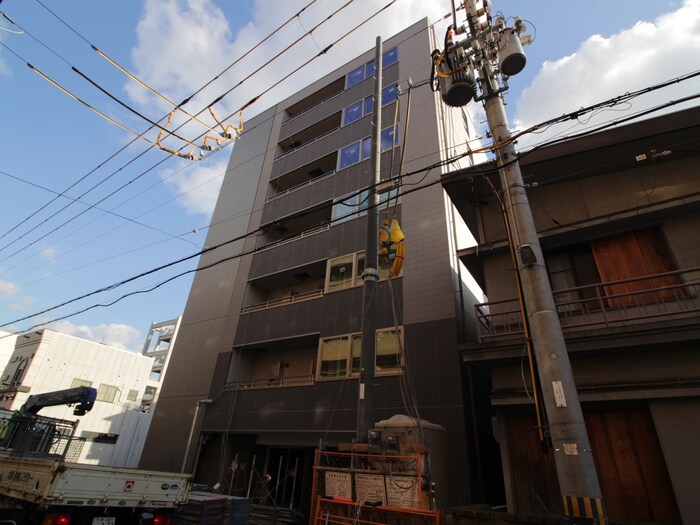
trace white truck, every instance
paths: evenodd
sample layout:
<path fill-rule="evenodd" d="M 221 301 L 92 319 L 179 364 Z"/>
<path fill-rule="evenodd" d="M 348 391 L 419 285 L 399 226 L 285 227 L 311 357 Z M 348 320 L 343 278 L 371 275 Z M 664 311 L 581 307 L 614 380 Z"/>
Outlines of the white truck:
<path fill-rule="evenodd" d="M 74 437 L 76 422 L 44 417 L 36 414 L 40 408 L 27 402 L 21 411 L 0 413 L 0 524 L 77 525 L 173 525 L 176 510 L 187 501 L 190 489 L 189 474 L 171 473 L 68 462 L 64 459 L 78 438 Z M 59 405 L 61 399 L 77 403 L 76 414 L 91 408 L 90 399 L 94 400 L 93 391 L 73 393 L 59 397 L 54 393 L 44 401 Z M 83 403 L 77 398 L 86 395 L 89 400 Z"/>

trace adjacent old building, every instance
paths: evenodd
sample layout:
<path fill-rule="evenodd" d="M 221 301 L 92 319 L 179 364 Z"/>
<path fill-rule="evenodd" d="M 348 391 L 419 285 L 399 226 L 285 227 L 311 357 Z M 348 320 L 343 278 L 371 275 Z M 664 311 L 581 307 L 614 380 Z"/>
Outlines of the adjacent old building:
<path fill-rule="evenodd" d="M 521 157 L 521 166 L 572 364 L 606 506 L 611 520 L 659 523 L 699 523 L 700 505 L 696 492 L 700 482 L 700 454 L 696 445 L 700 440 L 700 288 L 700 244 L 696 236 L 700 223 L 700 108 L 692 108 L 537 149 Z M 499 199 L 485 177 L 499 189 L 498 176 L 492 165 L 482 165 L 443 179 L 443 183 L 479 242 L 459 255 L 486 292 L 489 301 L 475 306 L 479 343 L 464 345 L 462 355 L 470 376 L 478 377 L 490 387 L 490 407 L 476 416 L 483 423 L 495 409 L 494 434 L 499 441 L 508 510 L 520 513 L 562 513 L 563 509 L 544 421 L 544 440 L 539 439 L 520 307 Z"/>

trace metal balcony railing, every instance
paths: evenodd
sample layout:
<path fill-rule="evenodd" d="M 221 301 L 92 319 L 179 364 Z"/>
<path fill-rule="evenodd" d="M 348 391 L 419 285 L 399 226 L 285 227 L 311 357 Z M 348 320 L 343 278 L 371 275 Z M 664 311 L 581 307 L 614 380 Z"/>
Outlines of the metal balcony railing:
<path fill-rule="evenodd" d="M 653 319 L 681 317 L 700 313 L 700 266 L 695 268 L 662 273 L 554 291 L 553 295 L 562 327 L 565 332 L 572 329 L 596 327 L 606 327 L 635 324 Z M 517 298 L 476 304 L 475 308 L 479 342 L 516 337 L 523 334 L 523 327 Z"/>
<path fill-rule="evenodd" d="M 18 411 L 13 412 L 5 410 L 0 410 L 0 454 L 10 454 L 14 456 L 49 458 L 64 458 L 69 450 L 72 442 L 78 439 L 74 435 L 77 422 L 31 414 L 23 414 Z"/>
<path fill-rule="evenodd" d="M 334 133 L 340 129 L 340 126 L 334 128 L 319 135 L 297 146 L 278 155 L 274 158 L 274 162 L 280 159 L 312 144 Z"/>
<path fill-rule="evenodd" d="M 332 171 L 327 172 L 312 179 L 291 187 L 278 193 L 271 195 L 266 198 L 265 203 L 269 202 L 294 192 L 304 187 L 308 186 L 317 182 L 324 179 L 329 176 L 335 174 L 335 170 L 330 170 Z"/>
<path fill-rule="evenodd" d="M 225 390 L 254 389 L 281 387 L 302 386 L 314 384 L 314 376 L 311 374 L 296 376 L 274 376 L 244 380 L 230 381 L 225 384 Z"/>
<path fill-rule="evenodd" d="M 286 305 L 303 301 L 318 298 L 323 296 L 325 290 L 319 289 L 321 290 L 315 290 L 308 292 L 299 293 L 276 299 L 242 307 L 241 312 L 243 314 L 263 310 L 270 308 Z"/>
<path fill-rule="evenodd" d="M 282 126 L 284 126 L 298 118 L 317 108 L 322 105 L 327 103 L 333 99 L 341 95 L 345 90 L 342 90 L 333 94 L 324 99 L 317 102 L 300 112 L 291 117 L 290 117 L 283 121 Z"/>
<path fill-rule="evenodd" d="M 327 223 L 311 229 L 305 230 L 298 234 L 291 237 L 270 243 L 263 246 L 256 250 L 256 254 L 257 253 L 281 246 L 285 244 L 291 243 L 328 230 L 331 224 Z"/>

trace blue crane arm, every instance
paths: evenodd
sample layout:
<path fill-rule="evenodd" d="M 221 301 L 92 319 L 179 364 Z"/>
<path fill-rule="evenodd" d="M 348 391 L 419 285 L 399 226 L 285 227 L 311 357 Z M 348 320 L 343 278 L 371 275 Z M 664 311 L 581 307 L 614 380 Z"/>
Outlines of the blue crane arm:
<path fill-rule="evenodd" d="M 76 404 L 74 411 L 74 415 L 82 415 L 91 410 L 96 399 L 97 392 L 95 388 L 83 386 L 63 390 L 31 395 L 20 409 L 21 414 L 37 414 L 41 409 L 51 406 Z"/>

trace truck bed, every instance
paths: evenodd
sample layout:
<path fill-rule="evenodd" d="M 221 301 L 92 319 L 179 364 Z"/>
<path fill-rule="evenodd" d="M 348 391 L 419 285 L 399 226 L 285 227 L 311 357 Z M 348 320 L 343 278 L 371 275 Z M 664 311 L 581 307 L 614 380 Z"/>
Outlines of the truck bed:
<path fill-rule="evenodd" d="M 60 460 L 41 459 L 0 456 L 0 495 L 41 505 L 60 505 L 106 507 L 117 507 L 174 508 L 187 501 L 189 489 L 189 476 L 184 474 L 72 463 L 67 463 Z"/>

